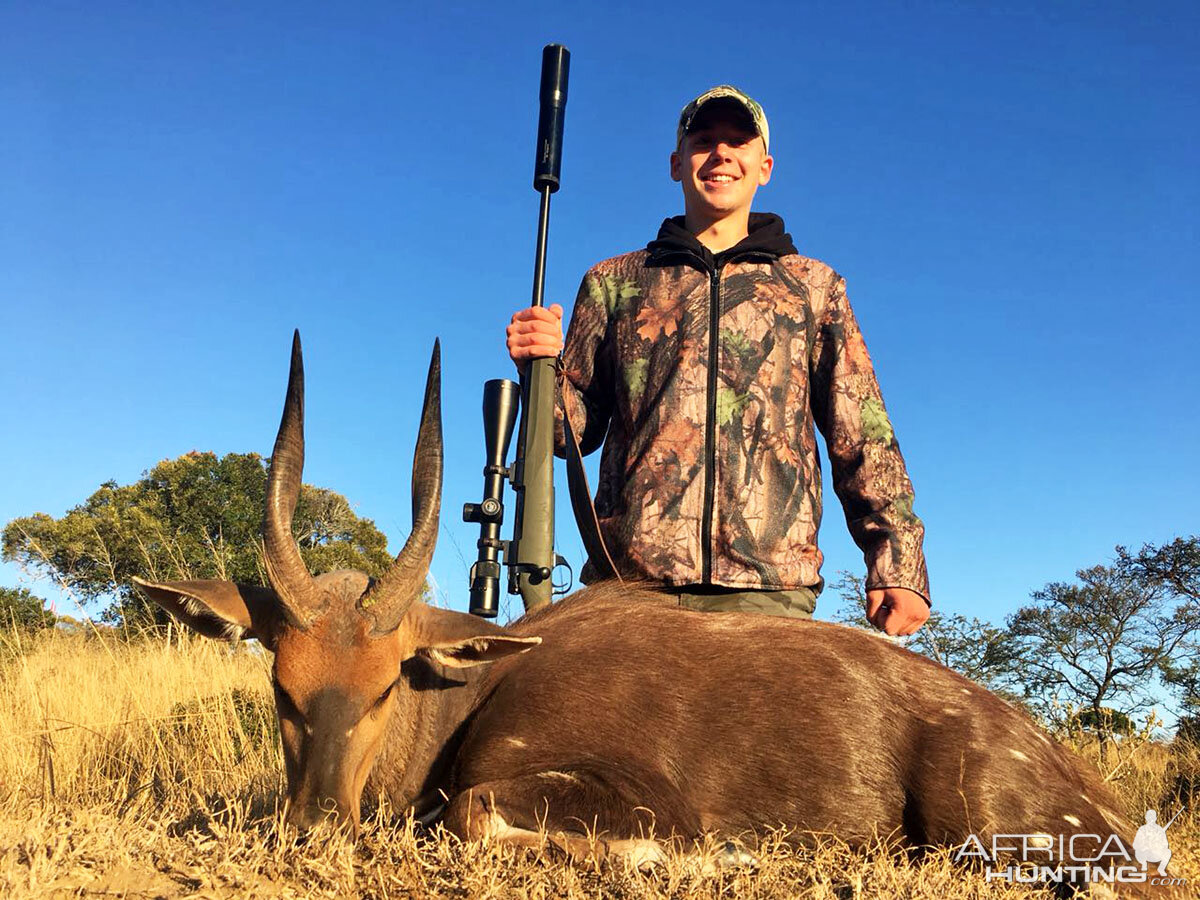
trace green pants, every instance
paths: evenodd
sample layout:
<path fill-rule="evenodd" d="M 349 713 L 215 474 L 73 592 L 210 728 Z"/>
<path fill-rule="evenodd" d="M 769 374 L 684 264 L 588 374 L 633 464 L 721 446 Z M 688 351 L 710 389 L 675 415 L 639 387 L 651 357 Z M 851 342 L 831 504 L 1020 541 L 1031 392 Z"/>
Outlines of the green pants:
<path fill-rule="evenodd" d="M 707 612 L 749 612 L 775 616 L 811 619 L 816 606 L 816 592 L 808 588 L 772 591 L 764 590 L 751 590 L 747 591 L 712 589 L 697 594 L 684 589 L 668 588 L 668 592 L 678 598 L 680 606 L 689 609 Z"/>

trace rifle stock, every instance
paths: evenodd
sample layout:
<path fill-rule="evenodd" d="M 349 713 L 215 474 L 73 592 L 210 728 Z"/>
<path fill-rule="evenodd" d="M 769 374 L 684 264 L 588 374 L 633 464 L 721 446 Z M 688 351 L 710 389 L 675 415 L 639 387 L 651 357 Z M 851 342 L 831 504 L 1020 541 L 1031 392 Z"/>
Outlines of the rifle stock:
<path fill-rule="evenodd" d="M 550 603 L 552 589 L 551 574 L 555 564 L 553 462 L 555 371 L 556 365 L 553 357 L 530 360 L 523 378 L 522 441 L 519 445 L 517 481 L 513 483 L 517 494 L 513 552 L 516 565 L 510 568 L 510 593 L 520 593 L 526 612 Z"/>

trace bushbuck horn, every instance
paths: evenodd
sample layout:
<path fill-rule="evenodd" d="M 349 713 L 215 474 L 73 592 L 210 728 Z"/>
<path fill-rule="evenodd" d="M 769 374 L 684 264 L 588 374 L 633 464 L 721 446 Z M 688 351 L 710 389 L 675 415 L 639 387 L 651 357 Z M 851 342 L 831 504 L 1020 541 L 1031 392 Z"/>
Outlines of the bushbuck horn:
<path fill-rule="evenodd" d="M 374 621 L 374 629 L 378 634 L 394 631 L 419 592 L 428 570 L 436 542 L 438 530 L 443 466 L 443 448 L 440 408 L 440 341 L 435 340 L 427 377 L 421 421 L 413 463 L 412 490 L 413 528 L 404 546 L 387 572 L 378 579 L 359 601 L 359 608 Z"/>
<path fill-rule="evenodd" d="M 294 332 L 286 400 L 272 455 L 266 493 L 266 506 L 263 530 L 265 561 L 269 581 L 276 592 L 285 615 L 298 627 L 306 628 L 322 607 L 321 595 L 303 560 L 291 530 L 293 514 L 301 490 L 304 455 L 303 417 L 304 413 L 304 374 L 299 330 Z"/>

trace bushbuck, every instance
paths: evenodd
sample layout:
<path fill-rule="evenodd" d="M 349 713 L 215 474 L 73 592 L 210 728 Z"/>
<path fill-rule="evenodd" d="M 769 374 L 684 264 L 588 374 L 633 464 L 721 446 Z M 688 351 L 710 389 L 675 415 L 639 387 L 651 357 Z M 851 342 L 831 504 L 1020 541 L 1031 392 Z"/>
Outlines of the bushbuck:
<path fill-rule="evenodd" d="M 303 367 L 298 333 L 294 339 L 285 407 L 270 465 L 263 533 L 268 588 L 217 581 L 137 583 L 147 595 L 197 632 L 213 637 L 256 638 L 274 653 L 272 678 L 286 762 L 290 821 L 303 829 L 328 816 L 357 828 L 364 789 L 468 839 L 489 837 L 515 845 L 542 846 L 543 834 L 565 852 L 655 859 L 663 838 L 697 839 L 706 834 L 747 837 L 770 827 L 829 833 L 855 844 L 890 835 L 910 846 L 964 843 L 970 835 L 1015 834 L 1132 834 L 1100 780 L 1008 703 L 938 663 L 860 630 L 828 623 L 687 611 L 649 587 L 609 583 L 593 586 L 502 628 L 467 614 L 432 607 L 419 600 L 437 534 L 443 462 L 438 344 L 431 359 L 413 469 L 413 530 L 390 569 L 378 579 L 351 570 L 311 576 L 290 530 L 303 466 Z"/>

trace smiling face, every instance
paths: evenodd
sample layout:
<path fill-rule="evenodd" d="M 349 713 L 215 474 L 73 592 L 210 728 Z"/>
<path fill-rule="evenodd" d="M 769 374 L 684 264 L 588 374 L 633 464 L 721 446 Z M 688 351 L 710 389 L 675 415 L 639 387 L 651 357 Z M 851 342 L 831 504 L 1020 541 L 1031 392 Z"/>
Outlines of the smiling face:
<path fill-rule="evenodd" d="M 748 216 L 756 190 L 769 181 L 774 163 L 748 114 L 735 100 L 712 100 L 707 103 L 696 116 L 679 150 L 671 155 L 671 177 L 682 184 L 687 216 L 707 224 L 731 217 Z"/>

